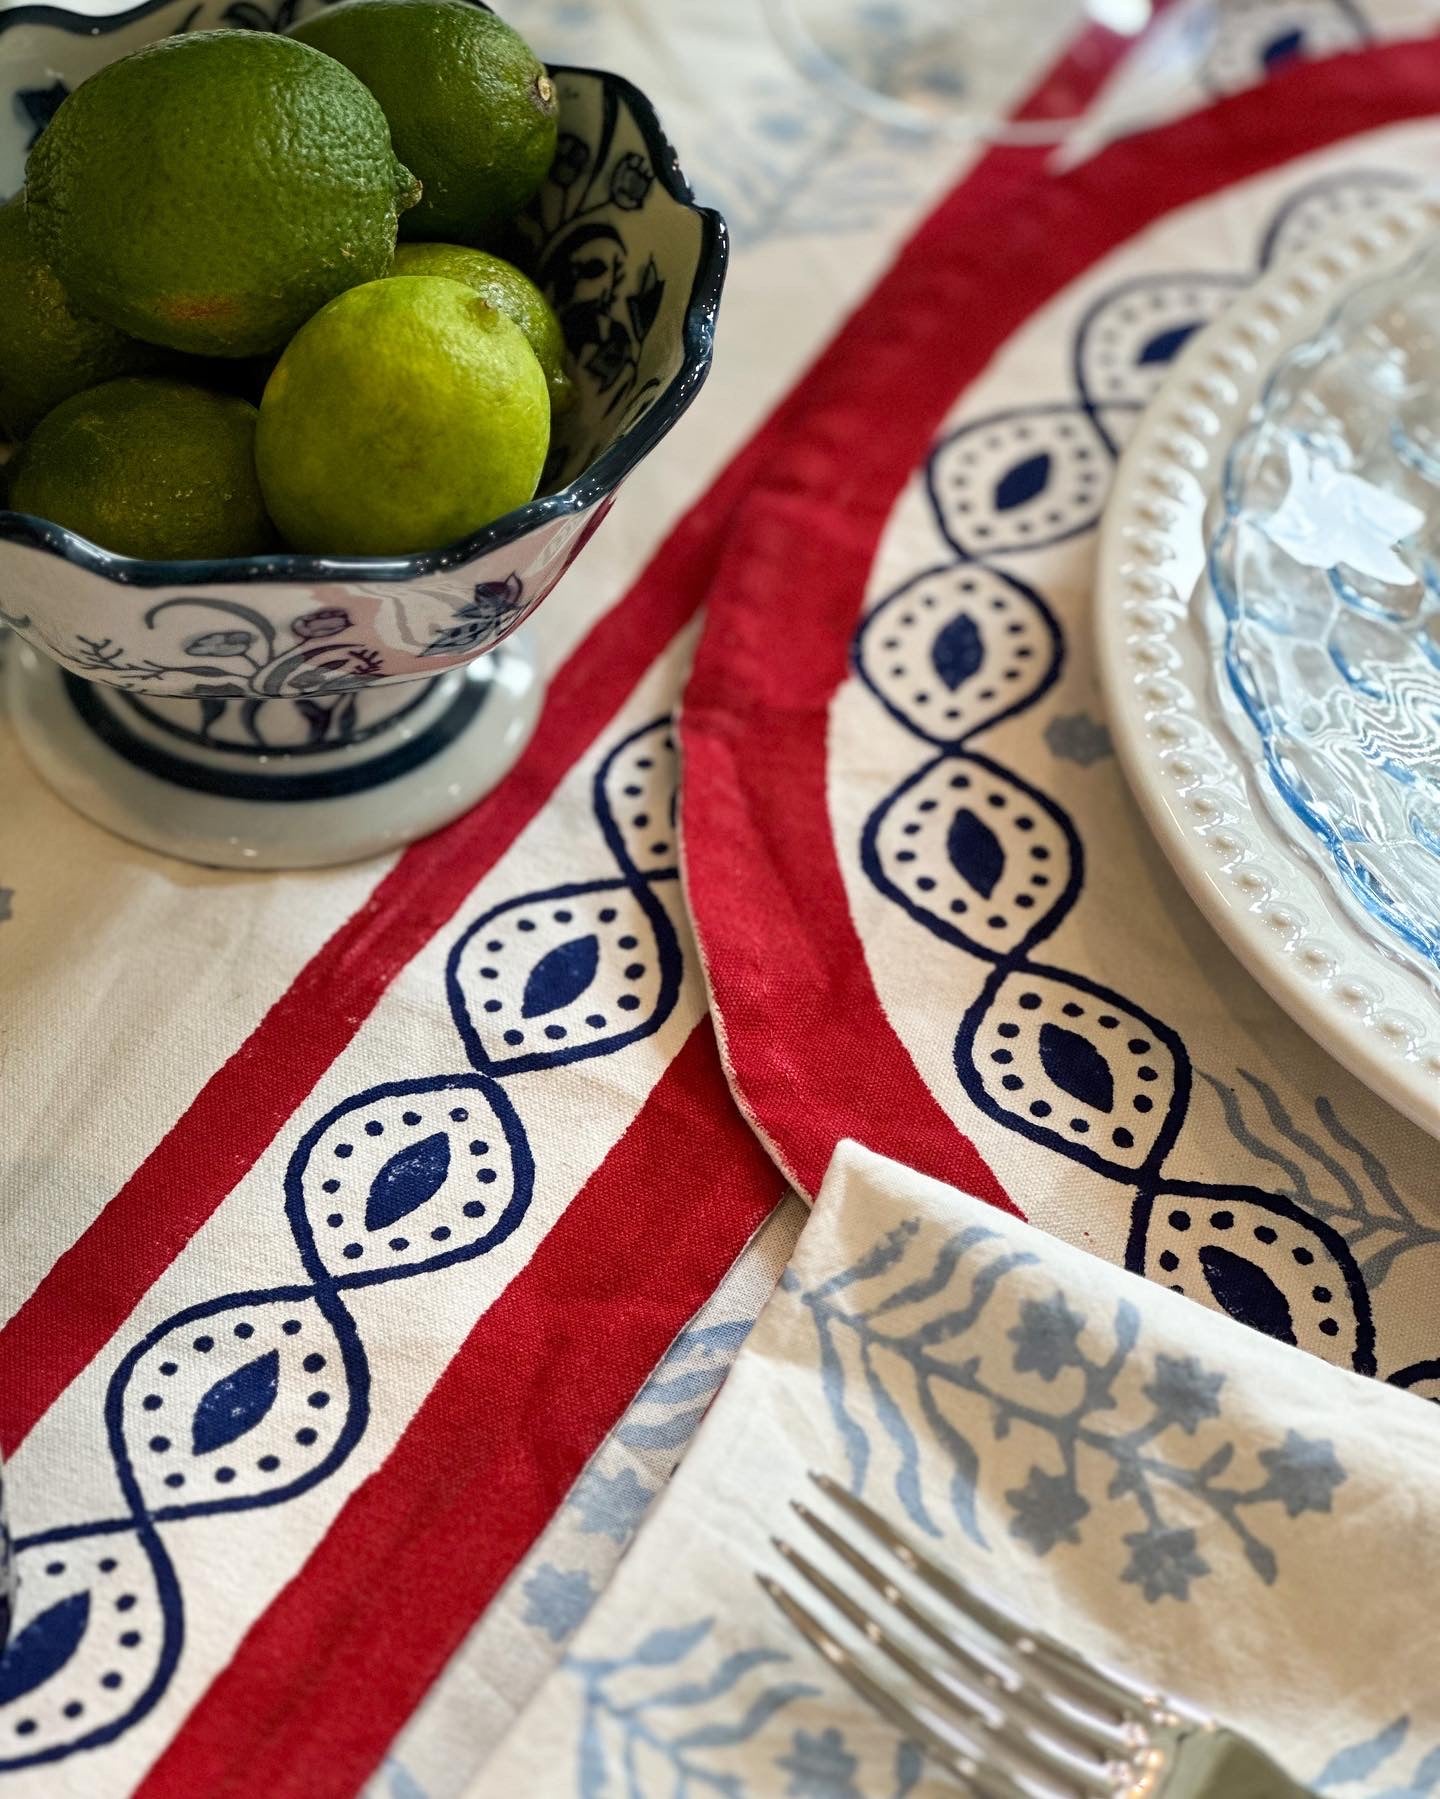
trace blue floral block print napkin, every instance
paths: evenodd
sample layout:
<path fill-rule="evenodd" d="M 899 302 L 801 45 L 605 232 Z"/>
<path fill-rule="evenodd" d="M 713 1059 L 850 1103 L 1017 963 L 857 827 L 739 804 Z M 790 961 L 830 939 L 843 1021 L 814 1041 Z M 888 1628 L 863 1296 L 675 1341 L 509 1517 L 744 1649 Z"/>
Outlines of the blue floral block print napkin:
<path fill-rule="evenodd" d="M 520 1792 L 594 1799 L 900 1798 L 955 1789 L 857 1702 L 772 1608 L 752 1579 L 757 1568 L 795 1584 L 770 1545 L 778 1532 L 825 1559 L 788 1508 L 792 1497 L 826 1506 L 806 1480 L 813 1468 L 842 1479 L 952 1566 L 1069 1641 L 1197 1702 L 1257 1738 L 1298 1777 L 1338 1799 L 1440 1794 L 1440 1411 L 1413 1395 L 1339 1371 L 1049 1237 L 904 1167 L 842 1144 L 790 1266 L 679 1471 L 565 1659 L 493 1756 L 470 1799 L 511 1799 Z"/>

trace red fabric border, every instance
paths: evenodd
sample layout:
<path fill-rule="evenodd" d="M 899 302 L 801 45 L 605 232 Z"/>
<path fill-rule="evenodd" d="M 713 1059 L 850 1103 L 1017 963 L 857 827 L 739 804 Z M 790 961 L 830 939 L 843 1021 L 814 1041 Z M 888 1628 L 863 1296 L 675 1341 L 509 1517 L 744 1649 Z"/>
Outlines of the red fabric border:
<path fill-rule="evenodd" d="M 301 1571 L 259 1618 L 136 1792 L 145 1799 L 224 1799 L 263 1792 L 267 1799 L 308 1799 L 356 1792 L 464 1635 L 548 1521 L 587 1461 L 687 1319 L 711 1296 L 740 1247 L 782 1196 L 782 1181 L 731 1105 L 707 1020 L 699 1022 L 627 1131 L 540 1244 L 532 1260 L 481 1318 L 380 1469 L 353 1492 Z"/>
<path fill-rule="evenodd" d="M 706 604 L 706 626 L 681 716 L 683 873 L 732 1087 L 742 1108 L 800 1189 L 813 1195 L 838 1141 L 846 1135 L 994 1200 L 1001 1192 L 974 1149 L 925 1087 L 879 1004 L 847 903 L 826 804 L 827 724 L 880 536 L 899 496 L 955 400 L 1021 323 L 1105 255 L 1166 213 L 1309 151 L 1440 107 L 1440 41 L 1426 40 L 1371 49 L 1298 68 L 1171 125 L 1120 142 L 1068 174 L 1021 188 L 1015 153 L 995 153 L 938 208 L 809 376 L 792 429 L 776 433 Z"/>
<path fill-rule="evenodd" d="M 536 736 L 506 781 L 455 824 L 408 849 L 362 907 L 321 948 L 230 1059 L 211 1076 L 163 1139 L 0 1330 L 0 1452 L 10 1457 L 38 1419 L 109 1341 L 144 1295 L 258 1159 L 372 1012 L 395 976 L 447 922 L 540 810 L 699 604 L 698 588 L 644 579 L 587 636 L 552 681 Z"/>

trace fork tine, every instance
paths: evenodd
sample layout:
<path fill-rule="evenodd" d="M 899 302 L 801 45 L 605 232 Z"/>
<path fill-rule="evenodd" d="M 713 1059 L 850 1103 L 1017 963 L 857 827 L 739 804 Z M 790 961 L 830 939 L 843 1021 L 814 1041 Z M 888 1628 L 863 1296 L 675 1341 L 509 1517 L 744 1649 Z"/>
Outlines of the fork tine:
<path fill-rule="evenodd" d="M 871 1676 L 859 1661 L 798 1601 L 768 1575 L 757 1574 L 759 1585 L 798 1631 L 855 1691 L 906 1737 L 920 1745 L 939 1764 L 962 1778 L 979 1799 L 1031 1799 L 1031 1795 L 1007 1776 L 986 1768 L 978 1757 L 982 1753 L 966 1745 L 963 1738 L 952 1743 L 909 1706 Z"/>
<path fill-rule="evenodd" d="M 828 1476 L 812 1472 L 813 1483 L 881 1543 L 907 1568 L 975 1623 L 1051 1680 L 1069 1696 L 1120 1719 L 1152 1719 L 1161 1703 L 1156 1695 L 1111 1670 L 1093 1666 L 1043 1632 L 1035 1631 L 939 1567 L 873 1509 Z M 1193 1717 L 1171 1702 L 1164 1701 L 1164 1710 Z"/>
<path fill-rule="evenodd" d="M 1073 1743 L 1100 1758 L 1124 1758 L 1135 1746 L 1124 1729 L 1056 1703 L 1047 1692 L 998 1657 L 991 1657 L 940 1623 L 934 1613 L 916 1603 L 859 1550 L 844 1539 L 833 1527 L 800 1502 L 792 1502 L 792 1510 L 864 1581 L 932 1643 L 981 1682 L 982 1686 L 1013 1706 L 1063 1743 Z"/>
<path fill-rule="evenodd" d="M 868 1641 L 943 1706 L 961 1715 L 994 1761 L 1021 1764 L 1007 1769 L 1012 1774 L 1029 1770 L 1061 1783 L 1071 1793 L 1102 1795 L 1112 1787 L 1105 1768 L 1058 1743 L 1036 1736 L 1018 1716 L 1012 1716 L 991 1697 L 983 1699 L 953 1679 L 942 1679 L 889 1634 L 864 1608 L 798 1551 L 784 1541 L 772 1540 L 776 1551 Z"/>
<path fill-rule="evenodd" d="M 852 1626 L 943 1705 L 962 1711 L 968 1724 L 993 1731 L 1003 1720 L 1003 1713 L 995 1703 L 960 1685 L 941 1678 L 885 1633 L 881 1626 L 854 1600 L 811 1563 L 802 1553 L 780 1539 L 772 1539 L 772 1545 L 792 1569 L 821 1594 Z"/>

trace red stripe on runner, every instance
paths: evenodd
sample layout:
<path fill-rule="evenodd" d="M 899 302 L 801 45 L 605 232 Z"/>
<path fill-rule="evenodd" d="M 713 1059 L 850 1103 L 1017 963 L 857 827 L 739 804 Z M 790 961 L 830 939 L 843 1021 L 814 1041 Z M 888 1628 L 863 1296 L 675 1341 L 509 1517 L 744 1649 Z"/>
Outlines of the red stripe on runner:
<path fill-rule="evenodd" d="M 797 1184 L 813 1195 L 838 1141 L 846 1135 L 994 1200 L 1000 1186 L 923 1081 L 878 1002 L 847 900 L 827 808 L 826 726 L 883 528 L 955 400 L 1023 321 L 1108 253 L 1164 214 L 1231 184 L 1349 136 L 1434 111 L 1440 102 L 1440 43 L 1425 39 L 1306 65 L 1185 119 L 1115 145 L 1067 175 L 1027 183 L 1015 153 L 993 153 L 934 213 L 808 377 L 796 429 L 774 432 L 764 473 L 748 497 L 727 559 L 706 599 L 706 625 L 681 717 L 684 876 L 728 1069 L 740 1104 Z"/>
<path fill-rule="evenodd" d="M 319 950 L 232 1057 L 211 1076 L 172 1128 L 0 1329 L 0 1452 L 8 1458 L 56 1398 L 103 1348 L 159 1276 L 249 1170 L 357 1032 L 397 974 L 446 923 L 542 808 L 570 768 L 613 717 L 646 670 L 695 610 L 699 589 L 652 579 L 642 583 L 590 632 L 556 676 L 549 690 L 538 731 L 507 780 L 455 824 L 408 849 L 363 905 Z"/>
<path fill-rule="evenodd" d="M 256 1622 L 140 1786 L 136 1799 L 218 1799 L 262 1792 L 269 1799 L 314 1799 L 355 1794 L 468 1629 L 539 1534 L 588 1459 L 684 1324 L 714 1291 L 740 1246 L 781 1197 L 780 1178 L 731 1106 L 708 1022 L 700 1021 L 630 1127 L 546 1236 L 527 1266 L 480 1319 L 379 1470 L 353 1492 L 307 1563 Z"/>

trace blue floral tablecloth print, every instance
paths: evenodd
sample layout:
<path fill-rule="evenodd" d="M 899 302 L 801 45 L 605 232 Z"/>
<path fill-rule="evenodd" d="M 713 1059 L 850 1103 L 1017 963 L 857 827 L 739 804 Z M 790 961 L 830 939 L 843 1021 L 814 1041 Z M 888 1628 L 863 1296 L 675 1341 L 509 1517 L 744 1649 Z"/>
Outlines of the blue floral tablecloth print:
<path fill-rule="evenodd" d="M 956 1789 L 855 1701 L 761 1595 L 752 1571 L 795 1582 L 769 1544 L 773 1532 L 796 1540 L 790 1500 L 815 1497 L 808 1470 L 833 1474 L 966 1576 L 1078 1647 L 1181 1693 L 1252 1736 L 1328 1799 L 1417 1799 L 1440 1785 L 1440 1705 L 1429 1670 L 1440 1636 L 1432 1602 L 1440 1572 L 1434 1491 L 1440 1470 L 1440 1416 L 1411 1398 L 1262 1337 L 853 1144 L 842 1144 L 791 1266 L 679 1471 L 599 1604 L 468 1798 L 492 1799 L 526 1790 L 591 1799 L 618 1793 L 892 1799 Z M 805 1553 L 840 1571 L 810 1538 Z"/>

